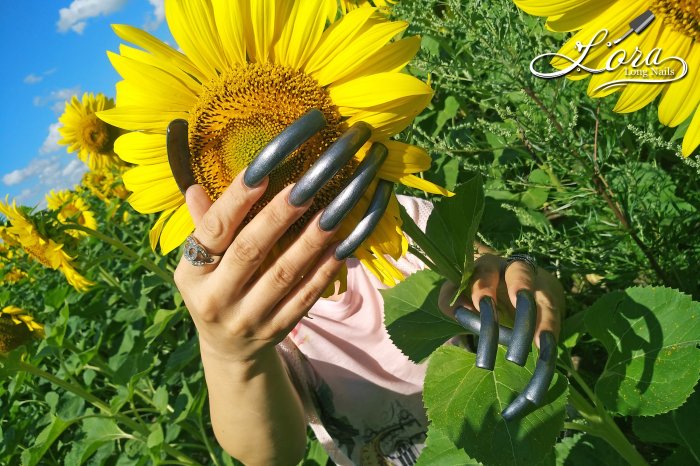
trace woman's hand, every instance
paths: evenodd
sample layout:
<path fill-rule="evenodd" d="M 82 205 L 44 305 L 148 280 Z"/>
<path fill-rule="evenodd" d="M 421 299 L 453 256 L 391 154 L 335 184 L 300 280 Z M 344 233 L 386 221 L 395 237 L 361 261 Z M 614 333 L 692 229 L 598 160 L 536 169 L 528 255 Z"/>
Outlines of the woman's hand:
<path fill-rule="evenodd" d="M 186 192 L 186 202 L 196 227 L 193 235 L 207 251 L 223 254 L 217 263 L 196 267 L 183 258 L 175 271 L 175 280 L 199 333 L 201 350 L 217 357 L 235 361 L 251 361 L 264 348 L 273 346 L 284 338 L 317 300 L 339 271 L 342 262 L 334 258 L 335 247 L 329 247 L 335 230 L 322 231 L 318 225 L 318 215 L 309 222 L 300 235 L 295 238 L 278 259 L 271 262 L 268 258 L 269 252 L 287 230 L 308 208 L 311 200 L 298 207 L 289 204 L 288 199 L 292 186 L 284 189 L 244 227 L 238 231 L 252 206 L 263 194 L 267 186 L 267 179 L 257 186 L 250 189 L 244 182 L 242 173 L 213 204 L 199 184 L 189 187 Z M 263 263 L 269 264 L 260 274 L 259 270 Z"/>
<path fill-rule="evenodd" d="M 520 417 L 542 402 L 553 376 L 556 357 L 556 341 L 560 333 L 562 316 L 565 310 L 565 300 L 562 286 L 556 278 L 541 268 L 534 268 L 525 261 L 517 260 L 509 263 L 503 258 L 490 254 L 484 254 L 477 259 L 468 294 L 459 297 L 456 307 L 449 305 L 457 290 L 450 282 L 441 289 L 440 306 L 444 312 L 454 318 L 469 331 L 479 335 L 476 362 L 476 366 L 489 370 L 494 368 L 498 342 L 508 346 L 507 359 L 519 365 L 525 365 L 533 340 L 541 352 L 534 375 L 525 390 L 503 412 L 503 417 L 509 420 Z M 498 310 L 507 313 L 514 323 L 512 329 L 498 325 Z"/>

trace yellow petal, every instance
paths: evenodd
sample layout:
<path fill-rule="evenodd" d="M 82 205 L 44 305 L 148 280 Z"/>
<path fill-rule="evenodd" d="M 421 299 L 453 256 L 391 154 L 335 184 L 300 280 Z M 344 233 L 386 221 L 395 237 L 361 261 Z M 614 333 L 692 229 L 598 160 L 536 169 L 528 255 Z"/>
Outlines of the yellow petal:
<path fill-rule="evenodd" d="M 123 174 L 123 181 L 127 189 L 131 191 L 137 191 L 141 189 L 162 183 L 165 180 L 173 179 L 173 177 L 169 164 L 166 162 L 149 165 L 141 165 L 130 169 Z"/>
<path fill-rule="evenodd" d="M 247 48 L 250 59 L 255 62 L 262 63 L 268 61 L 275 36 L 276 22 L 276 0 L 254 0 L 249 4 L 250 20 L 250 32 L 252 32 L 252 37 L 247 37 Z"/>
<path fill-rule="evenodd" d="M 667 84 L 641 84 L 628 84 L 614 107 L 614 111 L 622 113 L 628 113 L 641 109 L 653 100 L 669 85 Z M 655 43 L 667 44 L 663 49 L 665 57 L 675 56 L 680 57 L 686 57 L 692 41 L 687 37 L 683 35 L 674 33 L 665 27 L 666 30 L 662 32 L 660 38 Z M 677 59 L 671 62 L 667 62 L 668 68 L 674 70 L 677 76 L 681 71 L 682 65 Z M 649 70 L 649 79 L 663 79 L 674 78 L 669 76 L 655 76 L 649 68 L 644 67 L 639 69 L 645 69 Z M 643 50 L 649 50 L 653 47 L 651 41 L 646 41 L 641 48 Z M 673 41 L 671 36 L 676 36 Z"/>
<path fill-rule="evenodd" d="M 195 78 L 201 83 L 206 83 L 208 80 L 207 76 L 186 56 L 151 35 L 140 29 L 125 25 L 111 25 L 116 34 L 125 41 L 130 42 L 171 63 Z"/>
<path fill-rule="evenodd" d="M 609 2 L 598 0 L 560 0 L 556 1 L 542 0 L 515 0 L 515 4 L 521 9 L 529 14 L 537 16 L 541 16 L 560 15 L 569 11 L 578 11 L 579 8 L 585 8 L 591 4 L 598 6 L 600 12 Z"/>
<path fill-rule="evenodd" d="M 114 150 L 122 160 L 134 164 L 150 164 L 167 162 L 167 154 L 165 148 L 165 136 L 161 134 L 151 134 L 134 131 L 121 136 L 115 141 Z"/>
<path fill-rule="evenodd" d="M 141 187 L 129 196 L 128 201 L 135 210 L 144 214 L 161 212 L 161 211 L 178 207 L 183 204 L 184 198 L 173 178 L 171 178 L 145 187 Z"/>
<path fill-rule="evenodd" d="M 159 68 L 168 73 L 178 80 L 194 95 L 200 95 L 202 85 L 195 77 L 179 68 L 174 62 L 169 61 L 145 51 L 122 44 L 120 44 L 119 49 L 120 54 L 124 57 L 132 59 L 145 64 Z"/>
<path fill-rule="evenodd" d="M 691 50 L 687 54 L 688 74 L 678 82 L 672 83 L 667 87 L 664 95 L 659 105 L 658 115 L 661 123 L 668 126 L 674 127 L 689 118 L 700 103 L 700 43 L 695 42 L 692 46 Z"/>
<path fill-rule="evenodd" d="M 293 2 L 289 18 L 284 24 L 278 41 L 274 46 L 276 62 L 281 65 L 300 70 L 311 54 L 315 49 L 322 35 L 326 22 L 326 12 L 323 7 L 327 0 L 302 0 Z"/>
<path fill-rule="evenodd" d="M 178 118 L 187 119 L 188 113 L 180 111 L 162 111 L 154 114 L 153 109 L 131 106 L 125 106 L 104 111 L 97 112 L 98 118 L 114 126 L 129 130 L 140 130 L 158 132 L 165 134 L 168 126 L 171 121 Z"/>
<path fill-rule="evenodd" d="M 223 51 L 227 58 L 229 64 L 234 66 L 246 63 L 246 51 L 244 19 L 247 13 L 246 8 L 240 0 L 213 0 L 212 2 L 217 29 L 221 39 L 222 44 L 225 44 Z"/>
<path fill-rule="evenodd" d="M 329 91 L 332 101 L 340 107 L 364 108 L 379 107 L 390 109 L 394 103 L 402 103 L 413 99 L 417 96 L 422 97 L 427 96 L 432 98 L 432 89 L 425 83 L 410 75 L 398 73 L 379 73 L 374 75 L 360 77 L 342 84 L 330 86 Z"/>
<path fill-rule="evenodd" d="M 183 205 L 177 209 L 167 221 L 162 231 L 160 238 L 161 253 L 166 254 L 178 247 L 183 243 L 185 239 L 194 229 L 194 225 L 186 205 Z"/>
<path fill-rule="evenodd" d="M 212 6 L 207 0 L 168 0 L 165 4 L 165 14 L 169 28 L 178 45 L 192 62 L 210 78 L 227 69 L 227 60 L 215 25 Z"/>
<path fill-rule="evenodd" d="M 397 72 L 403 69 L 416 54 L 420 47 L 421 38 L 417 36 L 414 36 L 393 42 L 384 46 L 378 51 L 365 59 L 361 65 L 353 71 L 353 73 L 341 79 L 336 79 L 335 84 L 340 84 L 356 78 L 360 76 L 369 75 L 387 72 Z"/>
<path fill-rule="evenodd" d="M 363 26 L 374 13 L 374 8 L 362 8 L 353 11 L 339 20 L 332 24 L 329 28 L 325 30 L 320 41 L 319 45 L 302 70 L 313 77 L 326 66 L 331 59 L 341 50 L 349 45 Z"/>
<path fill-rule="evenodd" d="M 156 222 L 149 232 L 149 239 L 150 245 L 152 250 L 155 251 L 162 231 L 164 226 L 166 222 L 172 214 L 176 209 L 172 208 L 166 210 L 161 214 Z"/>
<path fill-rule="evenodd" d="M 315 76 L 321 86 L 325 86 L 335 81 L 353 74 L 356 69 L 364 64 L 367 57 L 377 52 L 394 37 L 404 31 L 409 24 L 405 22 L 390 22 L 369 20 L 360 30 L 354 40 L 338 51 L 331 59 Z"/>

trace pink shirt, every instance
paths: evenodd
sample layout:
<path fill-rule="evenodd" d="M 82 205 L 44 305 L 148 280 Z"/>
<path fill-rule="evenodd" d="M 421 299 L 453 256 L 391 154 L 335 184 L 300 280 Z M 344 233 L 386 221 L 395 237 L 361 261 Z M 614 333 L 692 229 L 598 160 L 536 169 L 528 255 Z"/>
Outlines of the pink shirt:
<path fill-rule="evenodd" d="M 378 290 L 386 287 L 354 258 L 347 262 L 348 269 L 347 292 L 337 296 L 338 300 L 321 299 L 311 308 L 308 318 L 304 318 L 280 347 L 293 379 L 305 402 L 309 423 L 334 462 L 340 465 L 365 464 L 413 465 L 424 444 L 427 421 L 422 401 L 422 389 L 426 364 L 414 364 L 393 345 L 383 324 L 383 300 Z M 398 195 L 399 200 L 419 226 L 424 227 L 432 207 L 428 201 Z M 407 276 L 423 267 L 422 262 L 409 254 L 394 264 Z"/>

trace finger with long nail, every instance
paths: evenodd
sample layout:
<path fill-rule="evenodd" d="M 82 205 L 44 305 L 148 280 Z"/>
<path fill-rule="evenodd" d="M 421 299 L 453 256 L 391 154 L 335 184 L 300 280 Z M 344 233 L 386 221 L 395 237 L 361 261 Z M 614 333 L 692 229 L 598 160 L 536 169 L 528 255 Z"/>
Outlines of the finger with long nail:
<path fill-rule="evenodd" d="M 475 366 L 489 370 L 494 370 L 495 362 L 498 346 L 498 336 L 499 330 L 496 311 L 492 298 L 485 296 L 479 303 L 480 326 L 479 333 L 479 338 Z"/>
<path fill-rule="evenodd" d="M 340 243 L 336 249 L 335 255 L 336 259 L 340 260 L 348 258 L 372 232 L 378 224 L 386 210 L 393 191 L 394 183 L 386 180 L 380 179 L 376 187 L 374 194 L 366 211 L 362 219 L 345 240 Z"/>
<path fill-rule="evenodd" d="M 539 340 L 540 346 L 539 357 L 532 377 L 523 391 L 502 412 L 502 416 L 506 421 L 511 421 L 522 417 L 543 404 L 550 384 L 553 378 L 555 370 L 557 350 L 556 341 L 552 332 L 548 331 L 542 331 Z"/>
<path fill-rule="evenodd" d="M 515 310 L 515 319 L 513 327 L 513 335 L 506 355 L 506 359 L 521 366 L 525 364 L 532 345 L 536 325 L 537 313 L 536 305 L 534 298 L 530 292 L 526 290 L 519 290 L 517 294 Z"/>
<path fill-rule="evenodd" d="M 289 203 L 294 206 L 301 206 L 313 197 L 355 154 L 371 137 L 371 127 L 363 122 L 358 122 L 341 135 L 319 158 L 295 185 L 289 196 Z"/>
<path fill-rule="evenodd" d="M 343 189 L 329 204 L 325 209 L 319 221 L 319 225 L 322 230 L 329 231 L 336 227 L 347 215 L 362 197 L 365 192 L 375 177 L 388 154 L 387 147 L 380 143 L 374 143 L 363 160 L 357 168 L 349 182 Z"/>

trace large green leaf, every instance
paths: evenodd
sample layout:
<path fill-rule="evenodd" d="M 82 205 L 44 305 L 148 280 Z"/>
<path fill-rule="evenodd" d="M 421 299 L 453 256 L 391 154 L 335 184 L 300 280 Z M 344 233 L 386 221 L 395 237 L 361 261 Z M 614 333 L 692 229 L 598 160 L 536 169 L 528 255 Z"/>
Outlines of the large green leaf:
<path fill-rule="evenodd" d="M 610 410 L 625 415 L 654 415 L 666 412 L 679 406 L 688 398 L 700 376 L 700 353 L 697 347 L 700 342 L 700 304 L 691 300 L 690 296 L 675 290 L 659 287 L 637 287 L 618 292 L 609 293 L 601 298 L 586 312 L 585 321 L 588 331 L 606 347 L 609 356 L 606 366 L 595 387 L 596 394 Z"/>
<path fill-rule="evenodd" d="M 677 445 L 677 449 L 665 464 L 700 464 L 700 425 L 697 418 L 700 411 L 700 394 L 697 390 L 679 409 L 653 417 L 635 418 L 633 424 L 634 433 L 641 439 L 647 442 L 659 444 L 670 444 Z M 686 462 L 680 462 L 683 457 L 691 460 Z"/>
<path fill-rule="evenodd" d="M 46 453 L 56 440 L 63 434 L 65 430 L 73 424 L 75 420 L 66 421 L 57 416 L 51 416 L 51 422 L 41 432 L 37 437 L 33 446 L 23 451 L 21 456 L 23 466 L 33 466 L 39 464 Z"/>
<path fill-rule="evenodd" d="M 476 466 L 481 465 L 481 463 L 469 457 L 463 449 L 458 449 L 452 440 L 441 430 L 430 424 L 428 430 L 426 444 L 425 448 L 421 453 L 415 466 L 428 466 L 439 465 L 462 466 Z"/>
<path fill-rule="evenodd" d="M 438 298 L 440 287 L 444 280 L 441 276 L 431 270 L 424 270 L 411 275 L 404 281 L 394 287 L 381 291 L 384 301 L 385 325 L 392 340 L 396 346 L 414 362 L 420 362 L 451 337 L 460 333 L 464 333 L 464 329 L 455 321 L 444 315 L 438 307 Z"/>
<path fill-rule="evenodd" d="M 553 464 L 555 440 L 563 427 L 568 389 L 567 378 L 556 376 L 546 399 L 546 405 L 518 421 L 505 422 L 500 413 L 524 388 L 531 377 L 534 369 L 534 358 L 530 357 L 525 367 L 520 367 L 505 360 L 505 349 L 499 346 L 495 370 L 489 371 L 475 367 L 475 355 L 457 347 L 445 346 L 434 352 L 430 359 L 424 386 L 424 399 L 429 419 L 435 427 L 443 431 L 456 447 L 464 449 L 470 457 L 489 465 L 520 465 Z"/>

